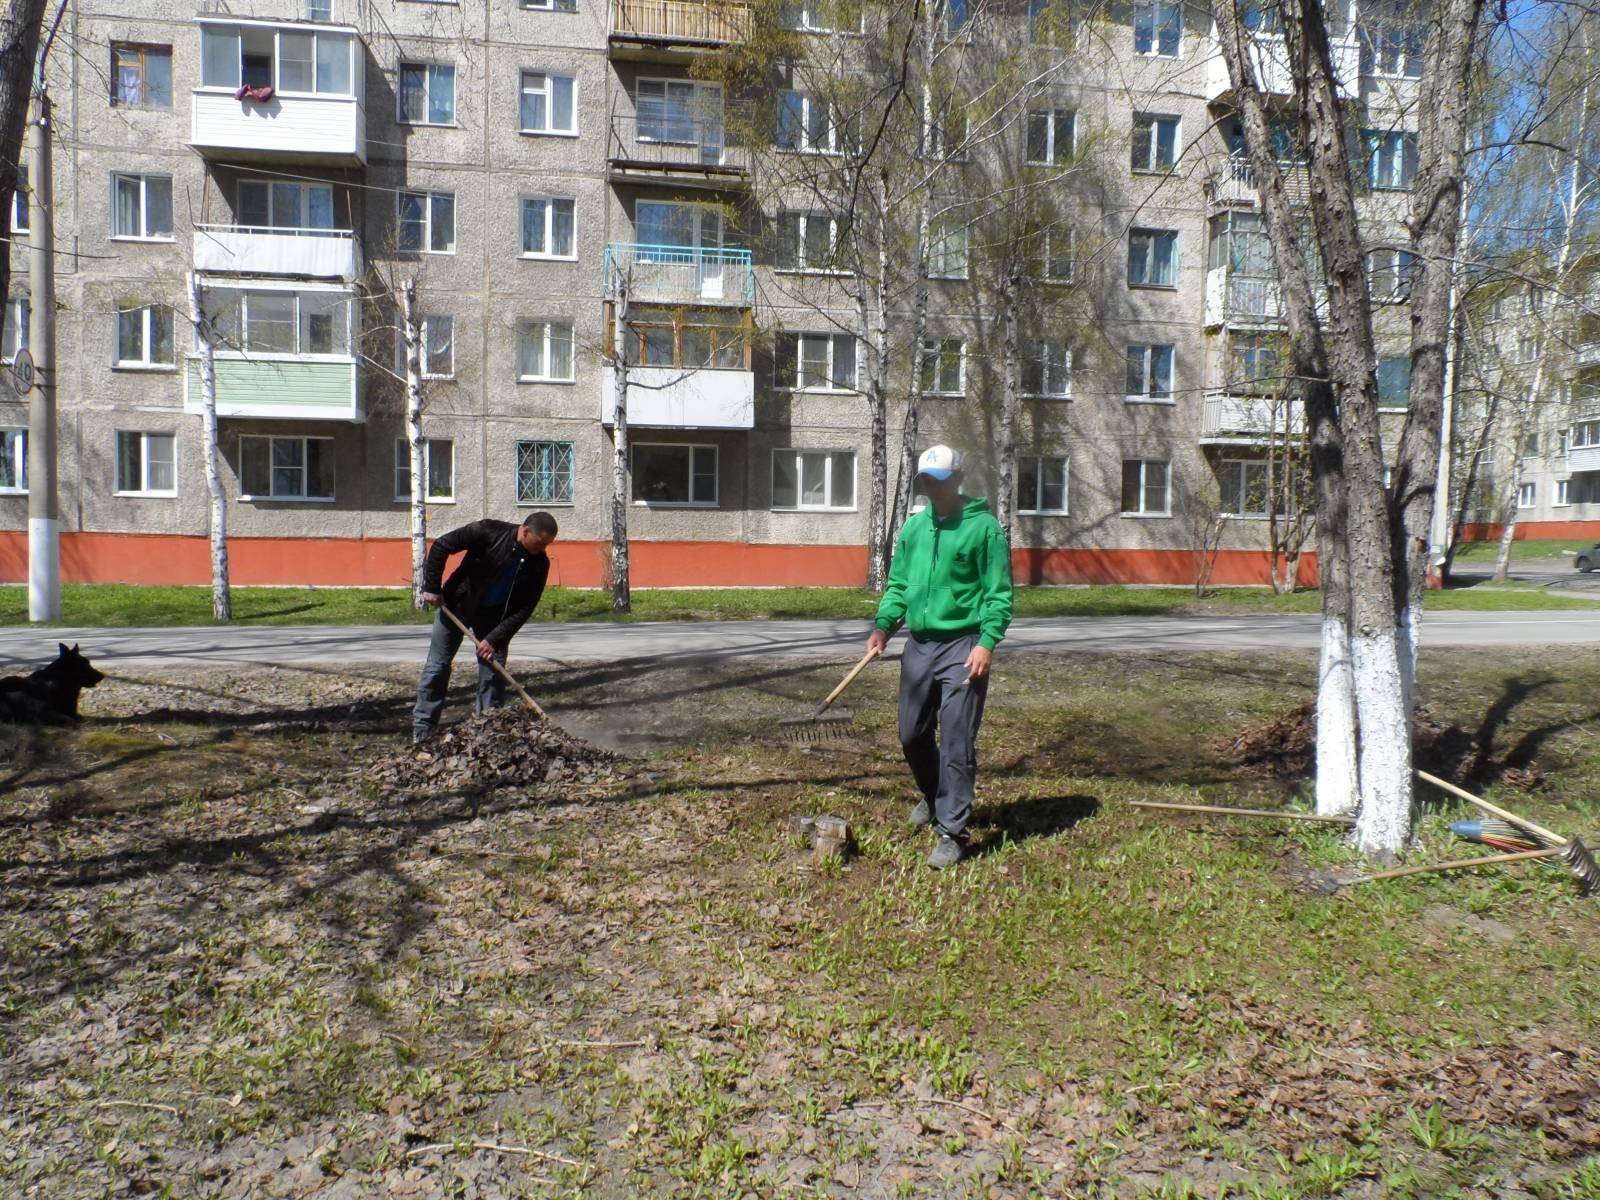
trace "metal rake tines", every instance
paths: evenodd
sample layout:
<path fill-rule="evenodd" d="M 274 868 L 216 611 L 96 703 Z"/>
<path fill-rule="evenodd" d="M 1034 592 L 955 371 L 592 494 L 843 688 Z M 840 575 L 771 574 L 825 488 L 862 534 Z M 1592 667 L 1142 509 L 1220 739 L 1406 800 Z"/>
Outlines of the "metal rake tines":
<path fill-rule="evenodd" d="M 798 743 L 808 743 L 846 737 L 849 733 L 853 718 L 853 713 L 843 712 L 821 717 L 797 718 L 780 723 L 780 730 L 787 741 Z"/>
<path fill-rule="evenodd" d="M 1579 838 L 1573 836 L 1561 849 L 1560 856 L 1567 864 L 1579 882 L 1582 894 L 1588 896 L 1600 890 L 1600 867 L 1589 850 Z"/>

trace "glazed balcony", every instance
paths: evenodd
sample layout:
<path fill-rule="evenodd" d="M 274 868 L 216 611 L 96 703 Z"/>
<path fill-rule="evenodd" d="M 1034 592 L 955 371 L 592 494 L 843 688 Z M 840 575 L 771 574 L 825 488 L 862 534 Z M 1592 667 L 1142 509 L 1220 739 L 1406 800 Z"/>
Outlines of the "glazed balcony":
<path fill-rule="evenodd" d="M 612 298 L 616 284 L 626 279 L 631 304 L 692 304 L 739 308 L 752 308 L 754 299 L 754 278 L 751 251 L 743 249 L 689 247 L 615 242 L 607 246 L 604 260 L 603 293 Z"/>
<path fill-rule="evenodd" d="M 193 246 L 195 269 L 209 273 L 271 276 L 275 275 L 352 280 L 363 270 L 360 243 L 350 230 L 290 228 L 209 224 L 195 226 Z"/>

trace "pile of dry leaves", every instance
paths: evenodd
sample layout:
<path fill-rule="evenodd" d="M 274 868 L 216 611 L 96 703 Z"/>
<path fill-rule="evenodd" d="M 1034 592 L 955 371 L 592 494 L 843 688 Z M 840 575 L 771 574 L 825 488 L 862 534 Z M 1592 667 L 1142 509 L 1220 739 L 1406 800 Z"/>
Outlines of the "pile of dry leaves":
<path fill-rule="evenodd" d="M 606 784 L 629 775 L 616 756 L 570 734 L 522 707 L 504 706 L 464 720 L 409 753 L 383 755 L 373 766 L 368 776 L 384 787 L 400 790 L 440 788 L 456 792 L 475 792 L 507 787 L 535 788 L 545 784 L 580 785 Z"/>

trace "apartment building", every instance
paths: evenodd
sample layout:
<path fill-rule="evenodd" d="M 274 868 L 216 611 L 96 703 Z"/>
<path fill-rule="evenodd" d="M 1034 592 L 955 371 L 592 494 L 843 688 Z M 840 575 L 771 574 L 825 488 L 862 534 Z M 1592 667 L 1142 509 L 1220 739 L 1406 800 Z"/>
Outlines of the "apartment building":
<path fill-rule="evenodd" d="M 840 304 L 835 281 L 804 266 L 805 249 L 829 236 L 762 186 L 757 155 L 830 151 L 801 90 L 778 103 L 784 126 L 761 151 L 727 135 L 734 104 L 696 63 L 750 34 L 751 10 L 698 0 L 277 0 L 100 8 L 71 0 L 49 74 L 54 102 L 62 560 L 67 581 L 199 582 L 209 577 L 197 342 L 186 293 L 192 271 L 216 339 L 217 404 L 235 583 L 402 584 L 409 578 L 407 457 L 394 295 L 414 277 L 422 311 L 429 528 L 546 507 L 562 522 L 552 579 L 594 586 L 606 572 L 615 387 L 609 356 L 617 279 L 628 280 L 632 576 L 635 586 L 857 584 L 865 578 L 868 430 L 855 372 L 860 348 L 825 315 Z M 1253 187 L 1228 110 L 1229 84 L 1204 8 L 1154 0 L 1108 10 L 1086 51 L 1055 58 L 1014 126 L 1050 162 L 1090 129 L 1110 166 L 1097 177 L 1089 235 L 1056 254 L 1061 284 L 1078 288 L 1092 316 L 1068 338 L 1037 330 L 1019 428 L 1015 560 L 1019 581 L 1192 581 L 1199 522 L 1223 518 L 1217 582 L 1266 579 L 1264 453 L 1299 427 L 1294 407 L 1276 401 L 1282 312 Z M 1410 196 L 1421 37 L 1405 17 L 1348 10 L 1335 26 L 1342 82 L 1359 119 L 1365 236 L 1394 247 Z M 970 453 L 969 492 L 993 485 L 996 327 L 962 283 L 983 251 L 957 229 L 938 243 L 920 441 L 948 440 Z M 26 578 L 26 405 L 0 383 L 0 572 Z M 1381 303 L 1377 315 L 1383 400 L 1404 413 L 1408 327 L 1404 305 Z M 1271 7 L 1253 14 L 1262 77 L 1280 94 L 1288 83 Z M 1404 300 L 1411 256 L 1391 247 L 1370 258 L 1376 300 Z M 26 258 L 18 232 L 3 356 L 25 343 Z M 1305 187 L 1292 139 L 1283 140 L 1292 186 Z M 815 18 L 797 4 L 782 19 L 808 29 Z M 903 350 L 908 313 L 887 318 Z M 890 403 L 890 445 L 898 444 L 899 404 Z M 996 20 L 1036 21 L 1039 4 Z"/>

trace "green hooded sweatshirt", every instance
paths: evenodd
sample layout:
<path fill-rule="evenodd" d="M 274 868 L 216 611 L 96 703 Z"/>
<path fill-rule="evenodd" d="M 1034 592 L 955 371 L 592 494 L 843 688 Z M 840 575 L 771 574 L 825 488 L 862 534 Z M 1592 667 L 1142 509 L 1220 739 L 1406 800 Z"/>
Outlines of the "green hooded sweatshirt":
<path fill-rule="evenodd" d="M 1010 553 L 1003 531 L 989 511 L 987 499 L 965 497 L 962 509 L 947 519 L 937 521 L 931 505 L 912 515 L 902 528 L 895 549 L 886 589 L 876 613 L 875 626 L 891 633 L 903 622 L 918 639 L 946 641 L 977 631 L 982 645 L 991 651 L 1004 637 L 1012 615 L 1012 583 Z"/>

